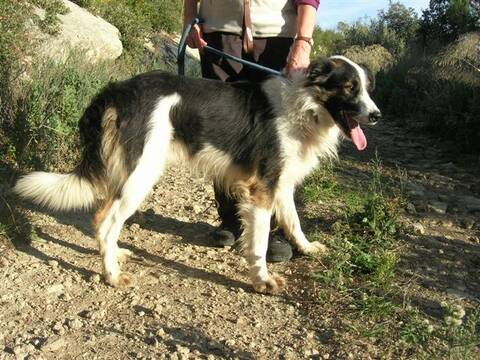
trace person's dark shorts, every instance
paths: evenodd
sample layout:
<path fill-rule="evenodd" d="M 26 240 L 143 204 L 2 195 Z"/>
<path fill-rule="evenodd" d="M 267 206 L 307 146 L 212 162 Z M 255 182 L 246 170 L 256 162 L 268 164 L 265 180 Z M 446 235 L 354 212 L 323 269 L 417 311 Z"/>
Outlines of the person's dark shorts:
<path fill-rule="evenodd" d="M 254 52 L 246 55 L 243 51 L 242 40 L 241 36 L 229 33 L 215 32 L 210 33 L 205 33 L 203 37 L 209 45 L 228 54 L 242 58 L 276 70 L 281 70 L 285 67 L 290 48 L 293 42 L 292 38 L 275 37 L 254 39 Z M 201 58 L 201 68 L 203 77 L 213 79 L 219 79 L 223 81 L 230 81 L 247 80 L 253 82 L 261 82 L 268 74 L 233 61 L 205 51 Z"/>

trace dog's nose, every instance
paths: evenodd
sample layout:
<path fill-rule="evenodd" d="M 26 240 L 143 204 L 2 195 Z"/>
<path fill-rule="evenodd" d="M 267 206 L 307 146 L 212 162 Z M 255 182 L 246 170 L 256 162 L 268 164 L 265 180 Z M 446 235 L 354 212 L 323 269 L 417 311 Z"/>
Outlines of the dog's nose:
<path fill-rule="evenodd" d="M 381 120 L 382 116 L 381 112 L 379 111 L 373 111 L 369 116 L 369 120 L 371 124 L 374 124 Z"/>

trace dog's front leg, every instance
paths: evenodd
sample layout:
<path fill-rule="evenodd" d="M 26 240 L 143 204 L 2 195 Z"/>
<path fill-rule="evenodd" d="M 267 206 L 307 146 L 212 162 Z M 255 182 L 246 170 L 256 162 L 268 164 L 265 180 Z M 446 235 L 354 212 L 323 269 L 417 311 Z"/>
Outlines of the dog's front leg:
<path fill-rule="evenodd" d="M 249 267 L 250 275 L 254 289 L 259 292 L 266 293 L 276 293 L 285 286 L 285 282 L 283 278 L 274 274 L 269 274 L 266 262 L 266 255 L 268 244 L 268 239 L 270 228 L 270 221 L 272 212 L 271 207 L 267 208 L 250 203 L 240 205 L 240 212 L 244 225 L 243 239 L 246 243 L 245 254 Z"/>
<path fill-rule="evenodd" d="M 313 242 L 309 242 L 302 231 L 299 218 L 294 201 L 294 186 L 290 185 L 279 189 L 276 195 L 275 202 L 275 213 L 278 224 L 279 224 L 296 247 L 302 254 L 313 254 L 327 251 L 325 245 L 317 241 Z"/>

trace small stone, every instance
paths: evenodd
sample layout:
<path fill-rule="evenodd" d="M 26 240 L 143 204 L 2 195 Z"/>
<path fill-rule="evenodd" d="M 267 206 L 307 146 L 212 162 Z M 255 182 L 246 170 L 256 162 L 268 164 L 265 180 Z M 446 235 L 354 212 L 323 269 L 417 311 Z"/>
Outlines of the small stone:
<path fill-rule="evenodd" d="M 63 291 L 64 287 L 62 284 L 56 284 L 51 286 L 46 289 L 46 293 L 50 294 L 55 293 L 59 293 Z"/>
<path fill-rule="evenodd" d="M 419 223 L 415 223 L 414 225 L 413 223 L 413 232 L 421 235 L 425 234 L 425 229 L 423 225 Z"/>
<path fill-rule="evenodd" d="M 414 204 L 412 203 L 408 203 L 406 207 L 406 211 L 410 214 L 416 214 L 417 212 Z"/>
<path fill-rule="evenodd" d="M 177 354 L 178 353 L 182 355 L 186 355 L 190 353 L 190 349 L 188 348 L 177 344 L 176 347 Z"/>
<path fill-rule="evenodd" d="M 468 230 L 474 229 L 473 228 L 475 224 L 475 220 L 471 218 L 465 218 L 461 220 L 461 223 L 462 227 Z"/>
<path fill-rule="evenodd" d="M 231 339 L 227 339 L 229 340 L 226 340 L 225 345 L 229 347 L 234 347 L 236 344 L 235 340 Z"/>
<path fill-rule="evenodd" d="M 216 254 L 216 251 L 212 250 L 208 250 L 206 253 L 207 257 L 213 258 Z"/>
<path fill-rule="evenodd" d="M 41 350 L 44 351 L 49 352 L 53 352 L 57 351 L 66 345 L 66 340 L 62 338 L 51 338 L 47 340 L 47 342 L 42 346 Z"/>
<path fill-rule="evenodd" d="M 439 201 L 433 200 L 432 200 L 427 204 L 428 209 L 439 214 L 446 214 L 446 213 L 448 206 L 447 204 Z"/>
<path fill-rule="evenodd" d="M 48 263 L 48 265 L 54 268 L 58 267 L 58 261 L 54 260 L 50 260 L 46 263 Z"/>
<path fill-rule="evenodd" d="M 62 335 L 65 331 L 62 323 L 58 321 L 53 325 L 52 330 L 56 333 Z"/>
<path fill-rule="evenodd" d="M 28 355 L 25 352 L 23 345 L 18 345 L 13 348 L 13 352 L 16 356 L 17 358 L 19 357 L 24 358 Z"/>
<path fill-rule="evenodd" d="M 193 210 L 195 214 L 201 214 L 203 212 L 203 208 L 200 206 L 196 204 L 194 205 L 193 206 Z"/>
<path fill-rule="evenodd" d="M 449 219 L 445 219 L 441 221 L 440 225 L 441 225 L 447 228 L 452 228 L 454 225 L 453 221 Z"/>
<path fill-rule="evenodd" d="M 73 298 L 67 293 L 63 293 L 59 295 L 59 298 L 63 300 L 68 302 L 69 301 Z"/>
<path fill-rule="evenodd" d="M 90 277 L 90 282 L 95 283 L 100 283 L 101 278 L 99 274 L 92 274 Z"/>
<path fill-rule="evenodd" d="M 163 308 L 160 304 L 157 304 L 154 309 L 154 315 L 157 315 L 158 316 L 162 314 Z"/>
<path fill-rule="evenodd" d="M 156 338 L 154 337 L 148 337 L 144 339 L 144 342 L 149 345 L 156 345 L 158 342 Z"/>
<path fill-rule="evenodd" d="M 84 310 L 86 311 L 82 311 L 79 315 L 85 319 L 98 320 L 102 318 L 106 315 L 106 311 L 104 310 L 99 310 L 95 311 L 91 310 Z"/>
<path fill-rule="evenodd" d="M 139 314 L 137 315 L 142 317 L 146 314 L 145 313 L 144 311 L 140 311 L 136 314 Z"/>
<path fill-rule="evenodd" d="M 71 319 L 67 320 L 67 326 L 68 328 L 73 330 L 80 329 L 83 325 L 82 321 L 76 318 L 75 319 Z"/>
<path fill-rule="evenodd" d="M 140 225 L 136 223 L 132 223 L 134 224 L 130 225 L 129 229 L 132 231 L 136 231 L 140 230 Z"/>
<path fill-rule="evenodd" d="M 237 325 L 242 326 L 247 324 L 247 320 L 243 317 L 242 316 L 238 317 L 238 318 L 236 322 Z"/>

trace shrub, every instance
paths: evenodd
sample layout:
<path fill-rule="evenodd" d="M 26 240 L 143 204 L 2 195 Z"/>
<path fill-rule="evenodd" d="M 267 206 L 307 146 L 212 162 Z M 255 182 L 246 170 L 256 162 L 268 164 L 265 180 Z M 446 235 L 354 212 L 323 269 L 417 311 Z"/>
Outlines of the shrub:
<path fill-rule="evenodd" d="M 339 49 L 343 47 L 343 42 L 345 41 L 342 34 L 340 32 L 332 30 L 324 30 L 317 26 L 315 28 L 312 36 L 314 41 L 314 45 L 312 51 L 312 56 L 315 57 L 326 56 L 330 56 L 336 54 Z"/>
<path fill-rule="evenodd" d="M 480 86 L 480 33 L 473 33 L 464 35 L 458 40 L 444 48 L 433 60 L 434 67 L 433 68 L 438 78 L 446 80 L 454 80 L 462 82 L 472 86 Z"/>
<path fill-rule="evenodd" d="M 343 35 L 345 39 L 345 46 L 351 46 L 355 45 L 363 47 L 378 44 L 385 48 L 396 57 L 399 57 L 405 54 L 407 46 L 407 40 L 390 28 L 381 22 L 373 19 L 369 24 L 359 21 L 358 21 L 351 25 L 343 24 L 340 27 L 340 31 Z"/>
<path fill-rule="evenodd" d="M 45 16 L 41 19 L 35 16 L 35 19 L 41 30 L 47 33 L 51 34 L 55 34 L 59 29 L 59 21 L 57 17 L 58 14 L 66 14 L 68 11 L 68 9 L 61 0 L 30 0 L 32 4 L 37 6 L 45 11 Z"/>
<path fill-rule="evenodd" d="M 380 45 L 372 45 L 365 47 L 361 47 L 357 45 L 350 47 L 343 51 L 343 55 L 358 63 L 364 64 L 368 66 L 374 74 L 378 72 L 378 71 L 386 69 L 394 63 L 394 59 L 390 52 L 386 49 Z"/>
<path fill-rule="evenodd" d="M 479 110 L 480 94 L 480 85 L 474 73 L 469 76 L 460 68 L 455 67 L 457 57 L 451 58 L 452 64 L 442 63 L 447 55 L 457 48 L 448 47 L 445 51 L 440 52 L 440 55 L 429 58 L 414 52 L 401 59 L 390 68 L 380 71 L 377 75 L 377 87 L 374 95 L 383 112 L 400 118 L 407 123 L 413 123 L 420 122 L 423 129 L 436 136 L 453 141 L 459 151 L 474 153 L 480 152 L 480 123 L 476 121 Z"/>
<path fill-rule="evenodd" d="M 145 42 L 150 33 L 161 30 L 169 32 L 180 31 L 182 24 L 182 0 L 114 0 L 106 2 L 101 0 L 77 0 L 76 3 L 89 9 L 117 27 L 122 35 L 122 42 L 125 48 L 126 52 L 129 56 L 138 57 L 142 55 Z"/>
<path fill-rule="evenodd" d="M 13 167 L 29 168 L 33 167 L 45 169 L 56 167 L 65 170 L 69 169 L 78 152 L 77 123 L 92 97 L 110 80 L 121 76 L 122 71 L 111 63 L 91 65 L 81 61 L 82 57 L 74 53 L 63 63 L 56 63 L 52 61 L 44 61 L 35 65 L 32 74 L 32 78 L 22 83 L 21 90 L 13 98 L 12 111 L 8 120 L 3 127 L 5 138 L 1 145 L 1 152 L 9 155 L 3 160 Z"/>

